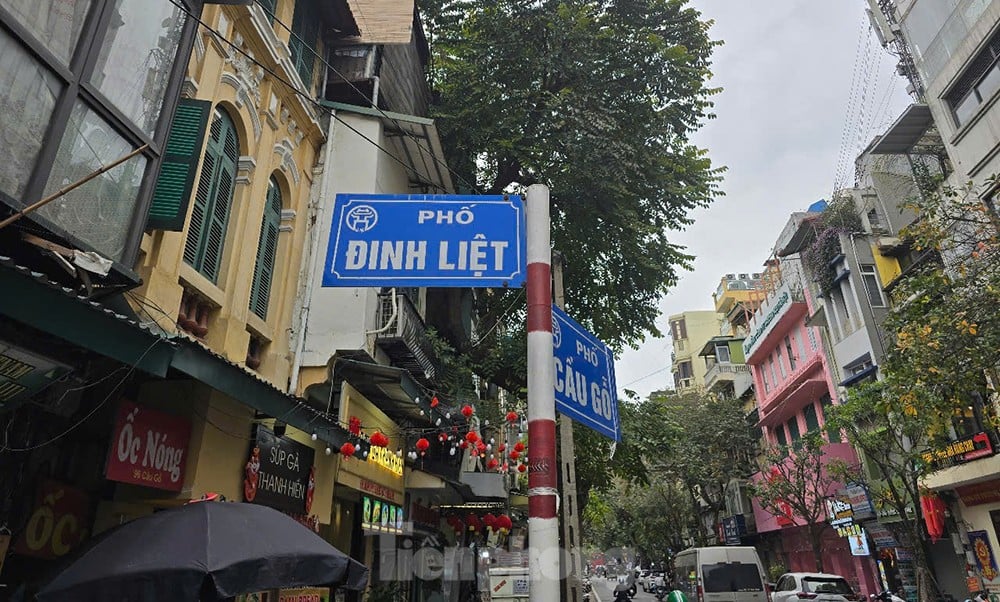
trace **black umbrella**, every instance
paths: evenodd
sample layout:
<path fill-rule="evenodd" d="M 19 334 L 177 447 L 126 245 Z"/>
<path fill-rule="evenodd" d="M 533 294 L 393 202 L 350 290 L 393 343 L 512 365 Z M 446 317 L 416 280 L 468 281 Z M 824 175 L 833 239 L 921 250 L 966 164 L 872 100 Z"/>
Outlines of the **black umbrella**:
<path fill-rule="evenodd" d="M 330 586 L 359 590 L 367 583 L 368 569 L 341 552 L 304 526 L 285 514 L 264 506 L 244 503 L 202 502 L 160 512 L 125 524 L 86 547 L 37 594 L 38 600 L 68 602 L 131 601 L 223 600 L 240 594 L 287 587 Z"/>

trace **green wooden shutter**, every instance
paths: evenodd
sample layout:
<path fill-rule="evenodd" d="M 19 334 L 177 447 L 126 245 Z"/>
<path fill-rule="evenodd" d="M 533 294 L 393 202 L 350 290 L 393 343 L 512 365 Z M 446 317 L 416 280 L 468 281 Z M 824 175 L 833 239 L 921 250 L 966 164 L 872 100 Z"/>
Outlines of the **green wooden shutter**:
<path fill-rule="evenodd" d="M 176 110 L 169 134 L 159 175 L 154 191 L 147 222 L 147 228 L 175 231 L 183 230 L 185 218 L 192 191 L 193 184 L 206 127 L 211 110 L 211 102 L 191 99 L 181 99 Z"/>
<path fill-rule="evenodd" d="M 313 71 L 316 58 L 315 52 L 318 44 L 320 28 L 320 17 L 313 0 L 297 0 L 294 11 L 289 47 L 292 61 L 308 91 L 312 90 Z"/>
<path fill-rule="evenodd" d="M 281 193 L 276 181 L 270 178 L 262 222 L 251 292 L 250 309 L 262 319 L 266 320 L 269 300 L 270 290 L 275 268 L 282 207 Z"/>
<path fill-rule="evenodd" d="M 270 18 L 271 22 L 273 23 L 275 18 L 276 0 L 257 0 L 258 3 L 265 12 Z"/>
<path fill-rule="evenodd" d="M 217 282 L 220 270 L 229 216 L 232 204 L 239 149 L 235 129 L 229 116 L 222 110 L 216 109 L 205 153 L 201 176 L 196 195 L 184 253 L 184 260 L 213 282 Z"/>

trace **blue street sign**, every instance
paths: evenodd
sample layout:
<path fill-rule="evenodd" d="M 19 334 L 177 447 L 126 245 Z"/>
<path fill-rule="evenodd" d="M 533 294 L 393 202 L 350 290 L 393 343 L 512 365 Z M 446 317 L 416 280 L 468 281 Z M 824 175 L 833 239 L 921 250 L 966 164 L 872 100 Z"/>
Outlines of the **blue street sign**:
<path fill-rule="evenodd" d="M 555 373 L 555 398 L 557 410 L 569 416 L 574 420 L 616 441 L 621 441 L 621 435 L 614 368 L 614 357 L 609 347 L 585 329 L 557 307 L 552 306 Z"/>
<path fill-rule="evenodd" d="M 522 286 L 526 273 L 526 246 L 524 205 L 520 196 L 406 195 L 338 194 L 335 200 L 330 237 L 322 283 L 326 287 L 364 286 L 468 287 L 491 288 Z"/>

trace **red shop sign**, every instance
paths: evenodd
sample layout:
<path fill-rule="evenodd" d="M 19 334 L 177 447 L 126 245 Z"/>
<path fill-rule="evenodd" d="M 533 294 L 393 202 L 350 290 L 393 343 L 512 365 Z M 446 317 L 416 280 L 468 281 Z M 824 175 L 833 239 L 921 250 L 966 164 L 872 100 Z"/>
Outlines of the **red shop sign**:
<path fill-rule="evenodd" d="M 18 554 L 39 558 L 50 559 L 64 555 L 85 540 L 88 534 L 88 519 L 90 512 L 90 497 L 82 490 L 48 479 L 42 479 L 39 483 L 35 508 L 30 517 L 14 548 Z"/>
<path fill-rule="evenodd" d="M 106 476 L 110 480 L 179 492 L 183 488 L 186 458 L 191 429 L 190 421 L 123 401 L 119 408 L 109 454 Z"/>
<path fill-rule="evenodd" d="M 1000 502 L 1000 481 L 994 480 L 981 483 L 956 487 L 955 489 L 962 501 L 967 507 L 997 502 Z"/>

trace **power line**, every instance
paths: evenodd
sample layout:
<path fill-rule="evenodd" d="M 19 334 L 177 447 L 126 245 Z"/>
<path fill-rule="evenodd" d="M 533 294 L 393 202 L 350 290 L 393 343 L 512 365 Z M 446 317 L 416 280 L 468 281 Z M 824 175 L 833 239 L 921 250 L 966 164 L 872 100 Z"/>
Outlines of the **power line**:
<path fill-rule="evenodd" d="M 215 35 L 218 40 L 230 47 L 249 61 L 259 67 L 280 83 L 284 84 L 288 89 L 305 100 L 316 108 L 319 112 L 327 114 L 332 118 L 387 155 L 409 172 L 413 173 L 420 184 L 443 190 L 441 186 L 423 180 L 421 175 L 415 168 L 408 165 L 401 159 L 381 145 L 338 116 L 335 111 L 323 105 L 309 94 L 299 89 L 272 69 L 228 39 L 192 12 L 178 0 L 168 0 L 172 4 L 205 29 Z"/>
<path fill-rule="evenodd" d="M 419 144 L 419 139 L 401 127 L 399 121 L 380 108 L 375 101 L 374 96 L 370 98 L 358 86 L 339 71 L 290 27 L 276 16 L 272 14 L 273 21 L 279 25 L 295 39 L 325 66 L 362 97 L 371 103 L 371 107 L 377 111 L 385 118 L 391 120 L 398 130 L 415 142 L 418 150 L 422 153 L 430 157 L 432 161 L 441 166 L 476 193 L 481 194 L 476 186 L 470 183 L 460 174 L 428 150 Z M 254 0 L 254 2 L 270 14 L 261 0 Z"/>
<path fill-rule="evenodd" d="M 622 388 L 630 386 L 660 373 L 672 369 L 668 366 L 656 370 L 644 376 L 629 382 L 623 385 L 620 385 Z"/>

